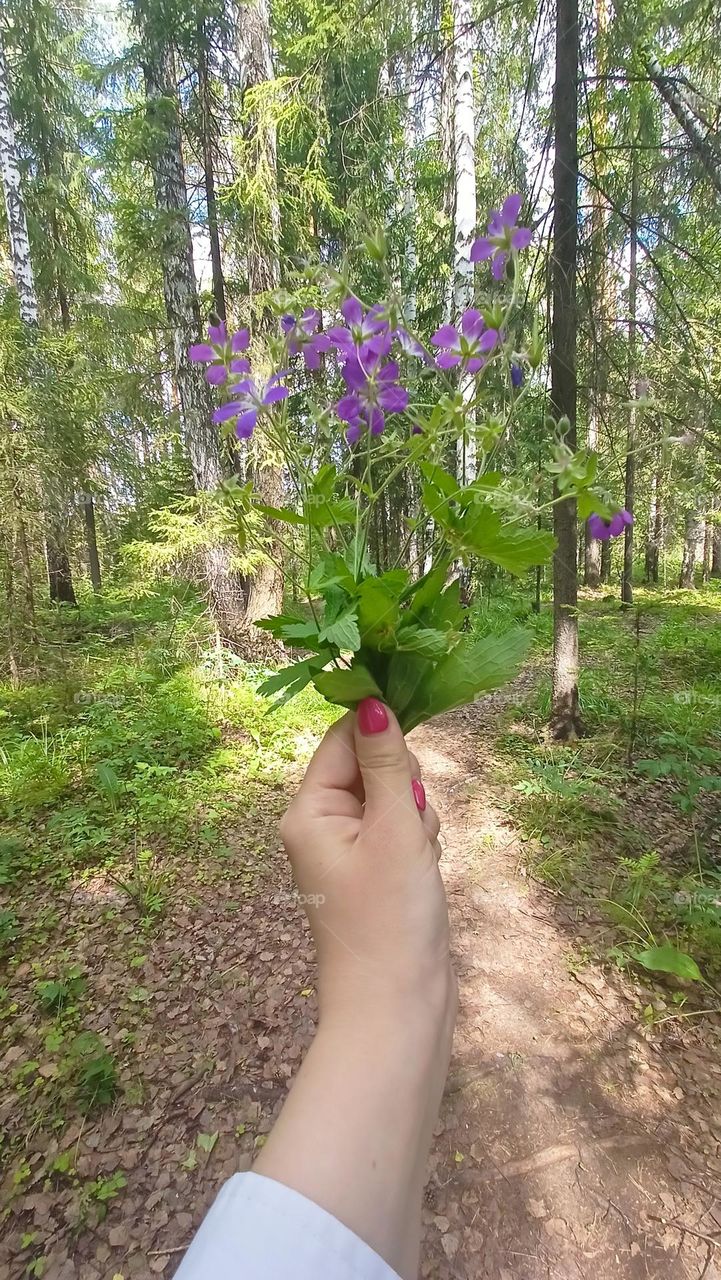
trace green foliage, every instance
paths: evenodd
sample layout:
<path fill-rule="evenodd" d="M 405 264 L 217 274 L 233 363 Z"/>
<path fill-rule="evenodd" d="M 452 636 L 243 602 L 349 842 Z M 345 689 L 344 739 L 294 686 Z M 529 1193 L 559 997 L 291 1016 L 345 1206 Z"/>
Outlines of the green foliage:
<path fill-rule="evenodd" d="M 82 1110 L 89 1112 L 95 1108 L 109 1105 L 115 1097 L 119 1088 L 116 1063 L 98 1035 L 93 1032 L 85 1031 L 77 1035 L 70 1046 L 71 1068 L 78 1102 Z"/>

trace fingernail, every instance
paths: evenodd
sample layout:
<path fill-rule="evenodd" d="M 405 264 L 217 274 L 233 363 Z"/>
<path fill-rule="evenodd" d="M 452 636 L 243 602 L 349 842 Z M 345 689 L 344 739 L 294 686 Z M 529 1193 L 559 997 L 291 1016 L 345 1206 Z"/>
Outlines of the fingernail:
<path fill-rule="evenodd" d="M 423 784 L 419 779 L 412 779 L 412 789 L 416 805 L 420 812 L 425 811 L 427 802 L 425 791 Z"/>
<path fill-rule="evenodd" d="M 357 709 L 357 718 L 360 731 L 365 736 L 382 732 L 387 729 L 389 721 L 386 708 L 381 701 L 373 697 L 368 697 L 360 702 Z"/>

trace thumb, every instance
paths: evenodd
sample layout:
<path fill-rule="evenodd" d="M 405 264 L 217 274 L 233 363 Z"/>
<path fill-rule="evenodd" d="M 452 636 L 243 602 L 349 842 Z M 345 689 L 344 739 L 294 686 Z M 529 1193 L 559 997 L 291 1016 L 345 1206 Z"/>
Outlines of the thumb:
<path fill-rule="evenodd" d="M 405 740 L 397 720 L 392 711 L 379 699 L 370 696 L 359 703 L 355 720 L 355 749 L 364 789 L 366 813 L 378 820 L 400 800 L 412 809 L 411 768 Z"/>

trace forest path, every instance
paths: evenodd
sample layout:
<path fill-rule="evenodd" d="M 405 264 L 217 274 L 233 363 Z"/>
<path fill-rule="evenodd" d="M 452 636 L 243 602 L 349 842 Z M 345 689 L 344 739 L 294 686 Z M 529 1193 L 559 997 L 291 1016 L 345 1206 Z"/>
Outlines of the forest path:
<path fill-rule="evenodd" d="M 493 784 L 493 745 L 503 693 L 416 730 L 410 741 L 420 760 L 429 797 L 441 816 L 445 850 L 442 864 L 449 897 L 454 956 L 459 979 L 460 1004 L 453 1059 L 434 1145 L 426 1203 L 422 1275 L 437 1280 L 523 1280 L 624 1277 L 634 1280 L 689 1277 L 719 1280 L 721 1269 L 721 1062 L 708 1034 L 671 1023 L 651 1033 L 638 1025 L 644 992 L 589 963 L 572 964 L 572 945 L 580 930 L 560 898 L 523 875 L 521 846 Z"/>

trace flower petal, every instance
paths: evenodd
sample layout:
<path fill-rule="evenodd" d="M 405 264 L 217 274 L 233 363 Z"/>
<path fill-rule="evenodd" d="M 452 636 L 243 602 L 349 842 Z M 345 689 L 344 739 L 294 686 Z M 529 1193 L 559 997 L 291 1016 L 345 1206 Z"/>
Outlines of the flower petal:
<path fill-rule="evenodd" d="M 348 329 L 340 326 L 334 326 L 328 332 L 328 338 L 334 346 L 340 349 L 352 349 L 354 345 L 352 335 Z"/>
<path fill-rule="evenodd" d="M 246 403 L 234 401 L 230 401 L 215 409 L 212 416 L 212 421 L 217 424 L 235 417 L 246 409 Z"/>
<path fill-rule="evenodd" d="M 323 353 L 330 351 L 332 344 L 328 335 L 324 333 L 318 333 L 312 340 L 311 346 L 316 352 Z"/>
<path fill-rule="evenodd" d="M 295 317 L 291 314 L 282 315 L 280 322 L 282 331 L 287 334 L 295 327 L 296 322 Z"/>
<path fill-rule="evenodd" d="M 355 420 L 348 427 L 346 431 L 346 439 L 349 445 L 353 445 L 357 443 L 361 436 L 361 425 L 359 421 Z"/>
<path fill-rule="evenodd" d="M 224 346 L 227 341 L 227 329 L 224 322 L 220 322 L 218 325 L 208 324 L 208 334 L 211 342 L 218 346 Z"/>
<path fill-rule="evenodd" d="M 470 254 L 470 261 L 475 262 L 484 261 L 491 257 L 494 251 L 494 246 L 488 238 L 483 237 L 476 240 L 471 247 Z"/>
<path fill-rule="evenodd" d="M 206 367 L 205 376 L 208 383 L 214 386 L 222 385 L 227 379 L 228 373 L 224 365 L 220 363 L 215 363 Z"/>
<path fill-rule="evenodd" d="M 344 365 L 341 370 L 342 377 L 350 390 L 356 391 L 361 389 L 366 386 L 368 380 L 366 371 L 357 359 L 351 357 Z"/>
<path fill-rule="evenodd" d="M 304 331 L 309 334 L 314 333 L 320 325 L 322 317 L 319 309 L 312 307 L 308 307 L 303 312 L 300 323 Z"/>
<path fill-rule="evenodd" d="M 478 344 L 480 351 L 487 353 L 493 350 L 499 340 L 499 334 L 497 330 L 493 329 L 488 329 L 480 337 Z"/>
<path fill-rule="evenodd" d="M 521 208 L 522 198 L 520 194 L 512 194 L 507 197 L 503 204 L 501 212 L 501 220 L 504 227 L 509 228 L 516 225 Z"/>
<path fill-rule="evenodd" d="M 360 300 L 351 295 L 342 302 L 340 308 L 341 313 L 346 321 L 350 325 L 360 325 L 363 319 L 363 309 Z"/>
<path fill-rule="evenodd" d="M 461 361 L 461 354 L 445 350 L 440 352 L 436 360 L 437 366 L 441 369 L 448 369 L 453 368 L 459 365 Z"/>
<path fill-rule="evenodd" d="M 358 420 L 361 412 L 361 405 L 357 396 L 351 394 L 341 398 L 336 405 L 336 414 L 341 420 L 352 423 Z"/>
<path fill-rule="evenodd" d="M 248 439 L 252 434 L 257 422 L 258 414 L 258 410 L 253 408 L 245 411 L 239 417 L 236 426 L 236 435 L 242 439 Z"/>
<path fill-rule="evenodd" d="M 531 242 L 532 236 L 532 232 L 530 228 L 517 228 L 513 233 L 511 239 L 511 245 L 514 250 L 519 251 L 526 249 Z"/>
<path fill-rule="evenodd" d="M 231 359 L 229 367 L 231 373 L 237 374 L 240 373 L 250 373 L 250 364 L 248 360 L 244 358 L 239 357 L 237 358 Z"/>
<path fill-rule="evenodd" d="M 367 419 L 370 429 L 371 435 L 378 435 L 383 432 L 385 424 L 385 418 L 381 409 L 377 408 L 371 408 L 366 414 Z"/>
<path fill-rule="evenodd" d="M 311 343 L 304 344 L 302 351 L 304 362 L 307 369 L 313 372 L 317 371 L 320 367 L 320 353 L 311 341 Z"/>
<path fill-rule="evenodd" d="M 444 324 L 433 335 L 430 340 L 433 345 L 451 349 L 458 347 L 459 343 L 459 335 L 456 327 L 450 324 Z"/>
<path fill-rule="evenodd" d="M 408 391 L 403 387 L 399 385 L 394 385 L 381 390 L 378 397 L 378 402 L 381 409 L 388 413 L 399 413 L 404 411 L 408 405 L 409 397 Z"/>
<path fill-rule="evenodd" d="M 245 351 L 250 343 L 250 333 L 248 329 L 244 328 L 234 333 L 231 338 L 231 352 L 236 353 Z"/>
<path fill-rule="evenodd" d="M 287 386 L 275 384 L 267 386 L 262 397 L 262 403 L 267 406 L 285 399 L 289 393 Z"/>
<path fill-rule="evenodd" d="M 508 253 L 501 251 L 497 251 L 492 261 L 491 267 L 492 275 L 495 280 L 500 281 L 504 279 Z"/>
<path fill-rule="evenodd" d="M 610 536 L 610 525 L 599 515 L 594 514 L 589 517 L 587 524 L 588 533 L 591 538 L 604 541 L 608 540 Z"/>
<path fill-rule="evenodd" d="M 481 371 L 485 367 L 486 361 L 478 357 L 471 356 L 465 360 L 464 365 L 468 372 L 475 374 Z"/>
<path fill-rule="evenodd" d="M 378 371 L 376 376 L 381 383 L 396 382 L 399 376 L 399 366 L 395 361 L 391 361 Z"/>
<path fill-rule="evenodd" d="M 464 335 L 469 338 L 478 338 L 483 331 L 485 324 L 481 312 L 475 308 L 468 308 L 463 314 L 461 318 L 461 329 Z"/>
<path fill-rule="evenodd" d="M 188 350 L 188 354 L 191 361 L 196 362 L 213 361 L 217 361 L 217 352 L 211 345 L 203 343 L 197 343 L 191 345 Z"/>
<path fill-rule="evenodd" d="M 498 210 L 491 210 L 489 217 L 488 228 L 488 233 L 490 237 L 503 237 L 504 233 L 504 229 L 501 212 Z"/>

